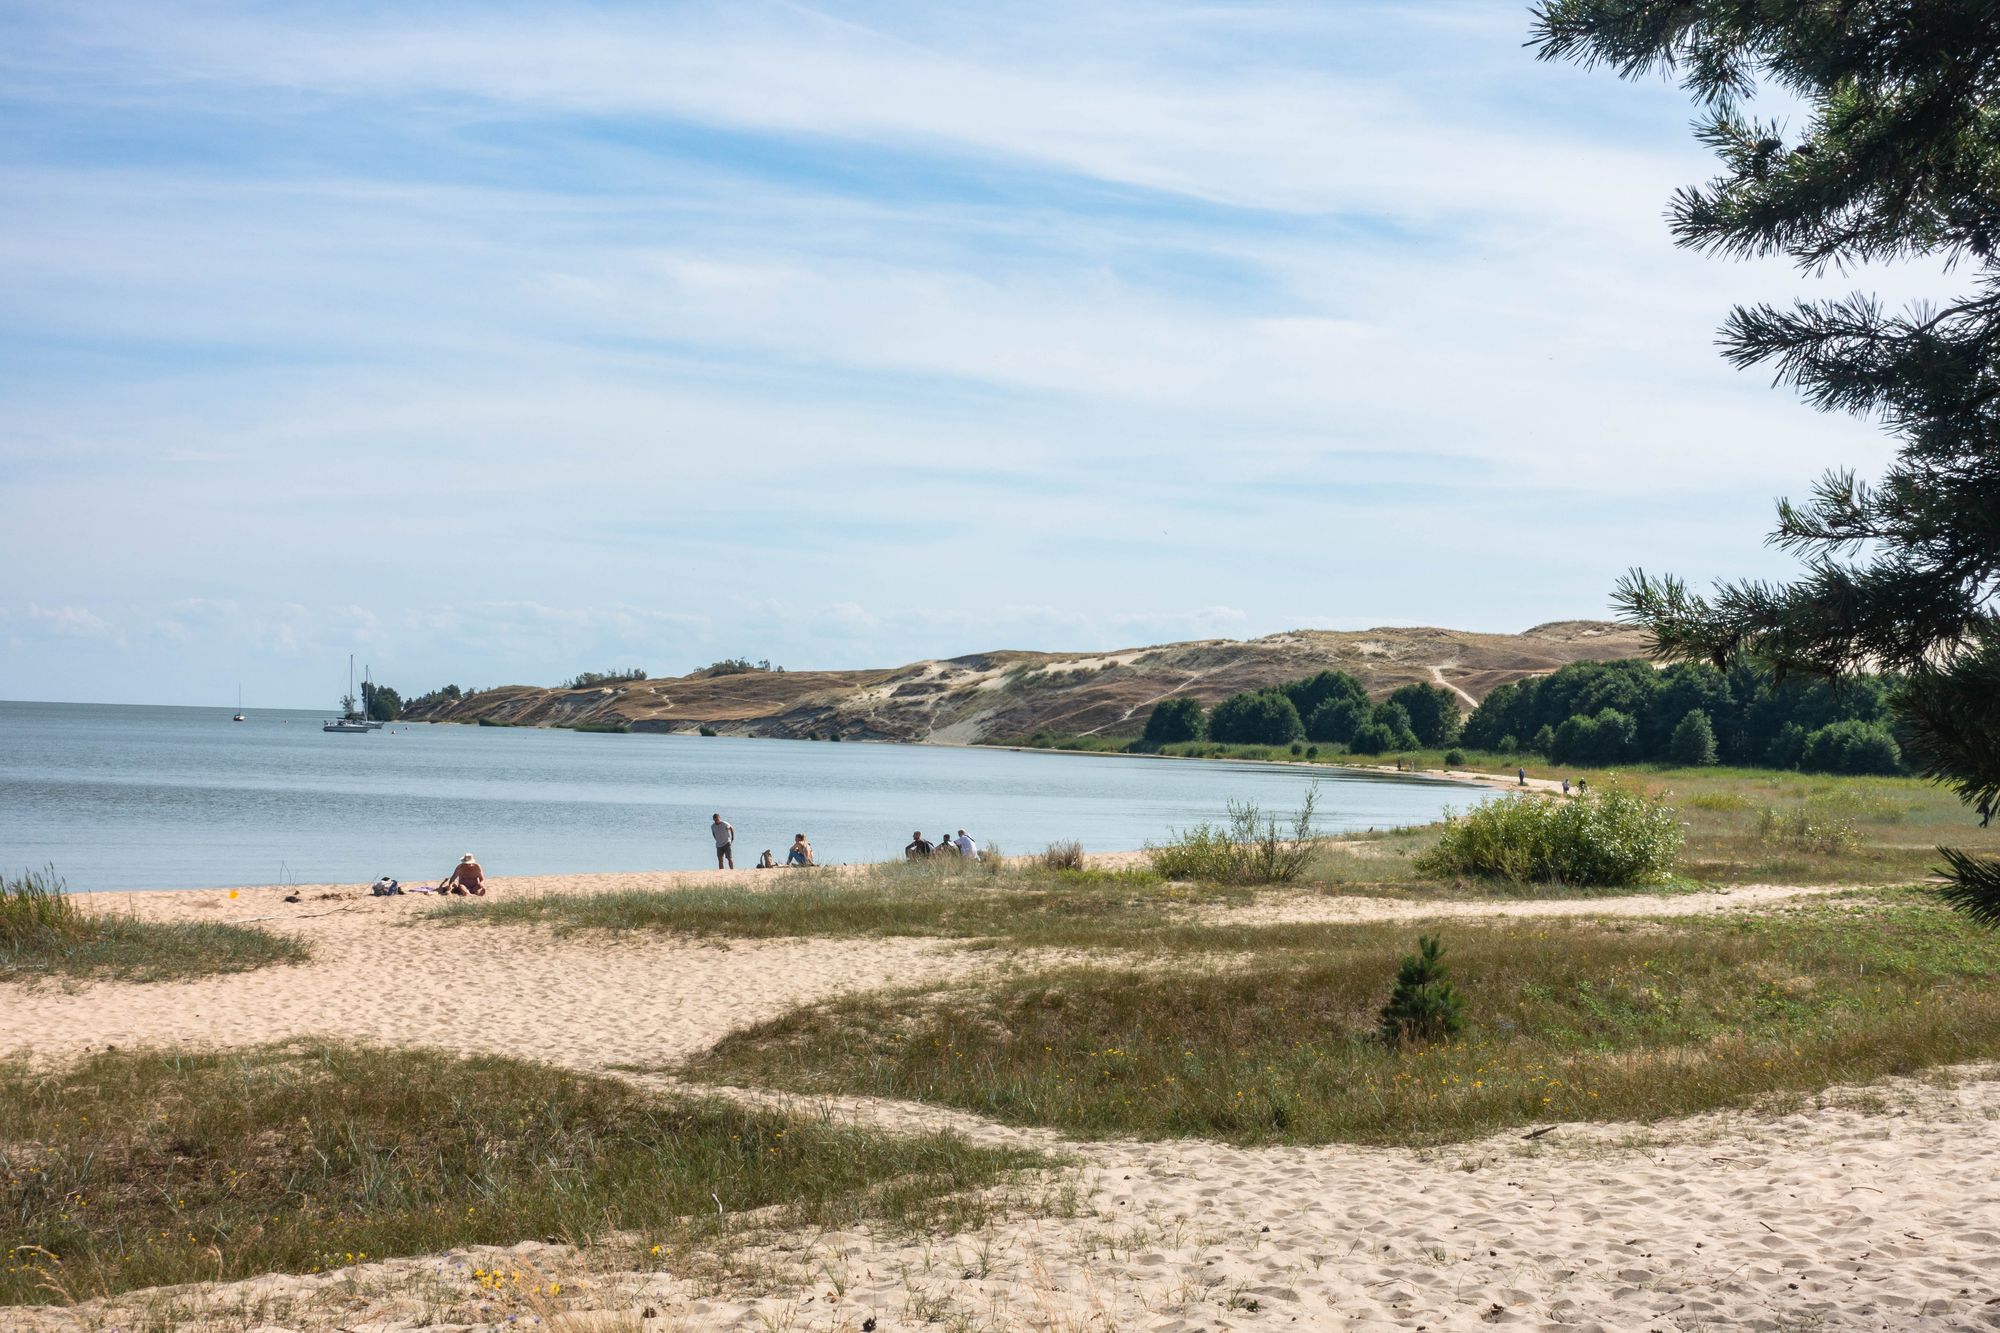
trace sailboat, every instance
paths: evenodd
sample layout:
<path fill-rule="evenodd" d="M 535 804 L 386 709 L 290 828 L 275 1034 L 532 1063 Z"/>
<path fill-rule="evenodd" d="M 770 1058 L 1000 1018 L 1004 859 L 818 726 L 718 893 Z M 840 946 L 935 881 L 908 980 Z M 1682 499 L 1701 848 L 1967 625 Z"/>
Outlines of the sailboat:
<path fill-rule="evenodd" d="M 246 722 L 247 718 L 242 706 L 242 688 L 239 683 L 239 695 L 238 706 L 236 711 L 232 718 L 232 722 L 241 723 Z"/>
<path fill-rule="evenodd" d="M 365 718 L 355 710 L 353 656 L 350 655 L 350 677 L 349 690 L 342 700 L 344 712 L 341 718 L 324 722 L 322 729 L 324 733 L 366 733 L 372 729 Z"/>

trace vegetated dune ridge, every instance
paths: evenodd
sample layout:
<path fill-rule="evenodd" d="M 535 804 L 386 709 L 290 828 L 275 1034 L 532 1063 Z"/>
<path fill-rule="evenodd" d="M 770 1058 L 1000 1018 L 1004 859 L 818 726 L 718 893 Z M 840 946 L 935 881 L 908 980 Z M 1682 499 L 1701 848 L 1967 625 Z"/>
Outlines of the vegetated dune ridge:
<path fill-rule="evenodd" d="M 723 734 L 787 738 L 835 734 L 851 739 L 958 743 L 1026 737 L 1041 729 L 1060 734 L 1137 734 L 1154 702 L 1183 695 L 1210 705 L 1230 695 L 1335 668 L 1356 674 L 1377 697 L 1412 681 L 1442 684 L 1474 702 L 1502 683 L 1552 671 L 1569 662 L 1643 656 L 1646 643 L 1638 630 L 1598 621 L 1563 621 L 1508 635 L 1425 628 L 1383 628 L 1364 631 L 1296 630 L 1246 641 L 1214 639 L 1096 653 L 986 652 L 881 670 L 760 672 L 658 679 L 572 690 L 509 685 L 411 711 L 410 720 L 546 726 L 621 725 L 643 731 L 692 732 L 704 726 Z"/>

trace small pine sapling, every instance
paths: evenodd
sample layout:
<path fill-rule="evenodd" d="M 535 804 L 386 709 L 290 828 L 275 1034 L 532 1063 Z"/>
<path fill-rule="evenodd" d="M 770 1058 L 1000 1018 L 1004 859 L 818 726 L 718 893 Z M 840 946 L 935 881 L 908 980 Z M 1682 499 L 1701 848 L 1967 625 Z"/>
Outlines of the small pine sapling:
<path fill-rule="evenodd" d="M 1389 1002 L 1381 1009 L 1380 1036 L 1392 1048 L 1440 1040 L 1459 1032 L 1464 1024 L 1463 1003 L 1450 982 L 1442 958 L 1441 940 L 1435 936 L 1419 936 L 1419 953 L 1403 957 Z"/>

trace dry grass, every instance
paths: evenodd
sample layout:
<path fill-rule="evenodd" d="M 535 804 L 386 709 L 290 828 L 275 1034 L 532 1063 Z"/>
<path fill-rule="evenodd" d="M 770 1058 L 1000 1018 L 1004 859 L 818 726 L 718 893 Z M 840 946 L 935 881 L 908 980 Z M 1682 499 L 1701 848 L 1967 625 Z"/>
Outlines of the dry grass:
<path fill-rule="evenodd" d="M 864 1216 L 912 1226 L 976 1222 L 983 1206 L 972 1194 L 1038 1162 L 1031 1154 L 975 1148 L 952 1135 L 897 1136 L 744 1109 L 716 1100 L 653 1097 L 624 1083 L 513 1060 L 311 1043 L 232 1054 L 104 1053 L 58 1071 L 0 1064 L 0 1215 L 10 1219 L 0 1277 L 0 1305 L 78 1300 L 146 1286 L 244 1277 L 273 1269 L 314 1274 L 377 1258 L 537 1239 L 583 1244 L 615 1233 L 639 1247 L 701 1244 L 745 1213 L 785 1225 L 842 1226 Z"/>
<path fill-rule="evenodd" d="M 0 981 L 26 982 L 113 979 L 143 982 L 172 981 L 304 961 L 310 952 L 305 942 L 256 928 L 224 924 L 152 922 L 81 909 L 52 869 L 0 880 Z"/>
<path fill-rule="evenodd" d="M 1447 925 L 1448 962 L 1470 1018 L 1461 1039 L 1398 1056 L 1374 1036 L 1398 957 L 1411 947 L 1413 926 L 1303 926 L 1181 932 L 1182 962 L 1170 970 L 1088 965 L 982 987 L 846 1000 L 797 1012 L 732 1037 L 692 1066 L 695 1076 L 815 1092 L 857 1093 L 930 1101 L 1080 1135 L 1203 1136 L 1238 1142 L 1438 1143 L 1549 1119 L 1655 1119 L 2000 1054 L 2000 933 L 1980 928 L 1915 894 L 1879 901 L 1722 922 L 1535 922 Z"/>

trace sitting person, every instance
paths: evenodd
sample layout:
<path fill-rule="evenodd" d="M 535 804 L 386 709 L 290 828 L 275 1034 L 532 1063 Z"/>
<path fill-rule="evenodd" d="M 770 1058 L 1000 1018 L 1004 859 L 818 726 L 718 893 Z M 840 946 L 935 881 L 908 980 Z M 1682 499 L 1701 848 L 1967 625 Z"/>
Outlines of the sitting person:
<path fill-rule="evenodd" d="M 958 850 L 949 834 L 942 835 L 933 847 L 933 857 L 954 857 L 958 856 Z"/>
<path fill-rule="evenodd" d="M 787 865 L 808 867 L 815 866 L 815 862 L 812 848 L 805 834 L 801 832 L 795 835 L 794 841 L 788 850 Z"/>
<path fill-rule="evenodd" d="M 468 852 L 439 888 L 440 892 L 459 895 L 485 896 L 483 869 L 472 854 Z"/>
<path fill-rule="evenodd" d="M 921 831 L 914 831 L 912 841 L 904 848 L 906 859 L 912 860 L 929 858 L 934 850 L 932 844 L 924 839 Z"/>
<path fill-rule="evenodd" d="M 770 849 L 764 849 L 755 867 L 761 869 L 768 868 L 775 868 L 777 863 Z"/>

